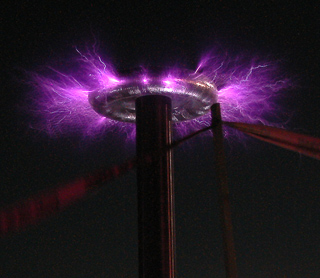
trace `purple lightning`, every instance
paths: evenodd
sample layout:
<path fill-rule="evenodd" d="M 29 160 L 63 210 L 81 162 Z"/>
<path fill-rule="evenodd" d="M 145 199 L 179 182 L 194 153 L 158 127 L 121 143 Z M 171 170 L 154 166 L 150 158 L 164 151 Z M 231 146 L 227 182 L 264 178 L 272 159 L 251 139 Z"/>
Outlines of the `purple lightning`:
<path fill-rule="evenodd" d="M 124 77 L 120 75 L 110 63 L 104 62 L 97 53 L 88 51 L 82 52 L 76 49 L 78 56 L 73 61 L 72 70 L 64 70 L 47 67 L 45 72 L 31 73 L 33 106 L 31 110 L 38 119 L 33 123 L 32 128 L 43 130 L 53 136 L 64 134 L 77 133 L 86 136 L 95 136 L 99 134 L 103 134 L 105 130 L 125 133 L 128 139 L 134 138 L 135 132 L 135 125 L 131 123 L 119 122 L 102 116 L 93 110 L 88 100 L 89 92 L 111 89 L 126 81 Z M 282 110 L 277 103 L 278 98 L 283 95 L 284 90 L 292 86 L 291 82 L 279 71 L 277 63 L 249 57 L 231 57 L 211 54 L 203 57 L 194 73 L 194 80 L 199 80 L 203 77 L 217 88 L 217 100 L 221 104 L 223 121 L 235 121 L 249 123 L 261 123 L 271 125 L 282 125 L 281 120 L 274 121 Z M 196 119 L 175 123 L 176 129 L 182 134 L 202 128 L 210 123 L 210 112 Z M 182 70 L 177 69 L 167 70 L 160 75 L 166 87 L 171 87 L 174 80 L 181 78 Z M 141 80 L 141 84 L 146 84 L 150 81 L 147 70 L 142 76 L 136 77 Z"/>

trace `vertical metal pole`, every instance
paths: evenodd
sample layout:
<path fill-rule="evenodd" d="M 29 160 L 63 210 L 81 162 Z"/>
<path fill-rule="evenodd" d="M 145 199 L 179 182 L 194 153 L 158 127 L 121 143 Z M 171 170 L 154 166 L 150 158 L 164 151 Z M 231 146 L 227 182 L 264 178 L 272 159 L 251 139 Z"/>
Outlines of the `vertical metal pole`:
<path fill-rule="evenodd" d="M 234 278 L 238 277 L 237 270 L 236 260 L 236 256 L 234 244 L 232 223 L 230 202 L 228 185 L 227 180 L 227 174 L 226 161 L 224 152 L 223 139 L 222 122 L 221 117 L 220 104 L 216 103 L 211 107 L 213 139 L 214 148 L 215 156 L 215 171 L 217 176 L 218 186 L 219 201 L 220 209 L 220 214 L 223 238 L 224 252 L 225 260 L 226 278 Z"/>
<path fill-rule="evenodd" d="M 140 96 L 136 101 L 136 134 L 138 166 L 137 169 L 138 191 L 138 226 L 139 248 L 139 278 L 174 278 L 175 274 L 175 260 L 174 256 L 175 250 L 174 213 L 174 206 L 172 154 L 171 150 L 167 150 L 167 146 L 171 144 L 171 99 L 165 96 L 157 95 Z M 146 161 L 145 156 L 152 154 L 152 159 Z"/>

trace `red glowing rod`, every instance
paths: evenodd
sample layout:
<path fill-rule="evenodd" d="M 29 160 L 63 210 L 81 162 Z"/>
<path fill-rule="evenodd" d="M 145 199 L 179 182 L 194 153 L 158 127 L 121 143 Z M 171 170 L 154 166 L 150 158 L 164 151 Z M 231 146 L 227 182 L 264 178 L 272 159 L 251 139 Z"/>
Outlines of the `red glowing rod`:
<path fill-rule="evenodd" d="M 80 200 L 92 190 L 98 187 L 98 184 L 104 181 L 109 181 L 123 174 L 131 169 L 135 166 L 136 160 L 134 159 L 119 165 L 115 166 L 105 171 L 101 171 L 93 175 L 80 179 L 47 192 L 41 193 L 21 202 L 15 204 L 5 209 L 0 211 L 0 236 L 4 236 L 10 232 L 21 230 L 29 225 L 34 224 L 42 220 L 63 210 L 63 209 L 76 201 Z"/>

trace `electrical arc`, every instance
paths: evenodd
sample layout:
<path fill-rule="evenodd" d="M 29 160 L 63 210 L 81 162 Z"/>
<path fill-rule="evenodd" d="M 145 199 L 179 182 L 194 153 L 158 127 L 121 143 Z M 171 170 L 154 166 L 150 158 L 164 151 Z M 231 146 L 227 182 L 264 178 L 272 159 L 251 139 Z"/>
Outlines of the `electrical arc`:
<path fill-rule="evenodd" d="M 31 96 L 31 107 L 27 107 L 27 111 L 32 111 L 33 119 L 31 125 L 34 129 L 43 131 L 52 136 L 61 136 L 73 133 L 83 135 L 88 138 L 106 134 L 106 131 L 122 133 L 129 139 L 135 139 L 135 115 L 134 100 L 140 96 L 151 94 L 157 94 L 169 96 L 172 101 L 172 118 L 174 127 L 178 134 L 182 136 L 206 126 L 210 123 L 210 106 L 218 101 L 221 105 L 223 121 L 235 121 L 248 123 L 280 126 L 288 119 L 283 119 L 284 112 L 278 101 L 292 85 L 292 81 L 279 68 L 279 62 L 269 61 L 256 57 L 209 54 L 202 57 L 196 70 L 186 70 L 177 66 L 160 68 L 142 67 L 127 71 L 119 71 L 110 63 L 104 61 L 97 53 L 87 50 L 82 52 L 77 49 L 77 56 L 69 59 L 67 67 L 45 67 L 42 71 L 30 72 Z"/>

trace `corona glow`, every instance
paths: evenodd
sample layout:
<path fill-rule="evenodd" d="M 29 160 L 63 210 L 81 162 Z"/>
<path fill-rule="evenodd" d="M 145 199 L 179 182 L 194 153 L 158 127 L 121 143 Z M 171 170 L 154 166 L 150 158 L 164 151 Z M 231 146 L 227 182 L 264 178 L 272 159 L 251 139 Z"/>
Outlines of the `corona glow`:
<path fill-rule="evenodd" d="M 104 134 L 106 130 L 124 133 L 127 138 L 135 138 L 135 120 L 134 101 L 138 96 L 148 94 L 161 94 L 169 96 L 173 102 L 173 118 L 175 130 L 183 134 L 205 127 L 210 122 L 209 107 L 217 101 L 221 104 L 222 116 L 224 121 L 237 121 L 249 123 L 257 123 L 282 126 L 281 114 L 282 108 L 276 103 L 284 91 L 292 86 L 290 80 L 280 71 L 277 63 L 268 61 L 254 57 L 245 57 L 209 54 L 201 59 L 197 68 L 193 71 L 177 68 L 154 68 L 142 67 L 125 72 L 117 71 L 110 63 L 104 62 L 97 53 L 88 51 L 84 53 L 76 49 L 77 58 L 70 59 L 68 69 L 61 67 L 47 67 L 44 71 L 31 73 L 32 97 L 32 105 L 31 110 L 36 117 L 31 124 L 33 128 L 44 131 L 53 136 L 75 133 L 89 137 Z"/>

